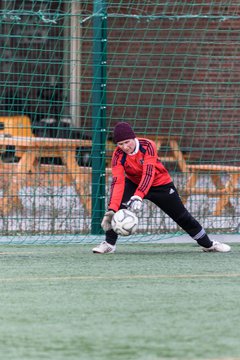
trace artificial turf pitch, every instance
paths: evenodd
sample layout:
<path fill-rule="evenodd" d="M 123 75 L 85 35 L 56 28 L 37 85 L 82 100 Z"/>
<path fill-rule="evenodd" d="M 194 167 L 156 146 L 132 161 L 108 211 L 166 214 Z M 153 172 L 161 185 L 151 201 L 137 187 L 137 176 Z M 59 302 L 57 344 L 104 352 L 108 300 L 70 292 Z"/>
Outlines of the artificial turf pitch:
<path fill-rule="evenodd" d="M 119 245 L 115 254 L 101 255 L 91 254 L 91 245 L 29 246 L 0 246 L 0 296 L 1 300 L 0 311 L 0 359 L 9 360 L 45 359 L 64 360 L 78 359 L 83 360 L 145 360 L 168 359 L 209 359 L 240 360 L 240 244 L 234 243 L 231 253 L 204 253 L 194 244 L 151 244 Z"/>

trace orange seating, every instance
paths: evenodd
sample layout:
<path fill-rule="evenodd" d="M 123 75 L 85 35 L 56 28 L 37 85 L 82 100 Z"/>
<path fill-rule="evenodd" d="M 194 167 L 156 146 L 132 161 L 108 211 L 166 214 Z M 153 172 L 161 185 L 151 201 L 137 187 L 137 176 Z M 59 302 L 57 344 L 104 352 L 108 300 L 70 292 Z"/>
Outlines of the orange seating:
<path fill-rule="evenodd" d="M 231 166 L 215 164 L 200 164 L 198 165 L 187 165 L 187 171 L 189 174 L 185 188 L 182 194 L 183 198 L 183 202 L 186 203 L 187 199 L 190 195 L 206 195 L 209 197 L 215 197 L 219 199 L 213 212 L 214 215 L 220 216 L 225 207 L 232 207 L 231 201 L 231 197 L 239 196 L 240 190 L 238 184 L 240 177 L 240 167 L 236 166 Z M 213 182 L 214 188 L 196 186 L 201 174 L 207 174 Z M 227 175 L 223 181 L 222 176 L 223 174 Z"/>
<path fill-rule="evenodd" d="M 16 136 L 33 137 L 34 135 L 32 132 L 31 125 L 31 121 L 29 117 L 25 115 L 21 116 L 17 116 L 1 116 L 0 119 L 0 135 L 7 137 Z M 15 151 L 15 155 L 16 157 L 20 157 L 22 156 L 22 152 L 16 147 Z M 1 146 L 1 147 L 0 151 L 3 152 L 7 149 L 5 148 Z"/>

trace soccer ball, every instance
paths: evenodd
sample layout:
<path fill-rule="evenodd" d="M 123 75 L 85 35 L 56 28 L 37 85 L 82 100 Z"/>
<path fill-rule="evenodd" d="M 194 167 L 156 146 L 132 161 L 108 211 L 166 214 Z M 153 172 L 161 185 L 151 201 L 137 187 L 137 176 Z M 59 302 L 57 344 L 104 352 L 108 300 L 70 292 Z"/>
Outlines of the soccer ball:
<path fill-rule="evenodd" d="M 135 233 L 137 229 L 138 223 L 138 217 L 131 211 L 127 209 L 122 209 L 118 211 L 113 215 L 112 222 L 111 222 L 113 230 L 118 234 L 124 236 L 128 236 Z"/>

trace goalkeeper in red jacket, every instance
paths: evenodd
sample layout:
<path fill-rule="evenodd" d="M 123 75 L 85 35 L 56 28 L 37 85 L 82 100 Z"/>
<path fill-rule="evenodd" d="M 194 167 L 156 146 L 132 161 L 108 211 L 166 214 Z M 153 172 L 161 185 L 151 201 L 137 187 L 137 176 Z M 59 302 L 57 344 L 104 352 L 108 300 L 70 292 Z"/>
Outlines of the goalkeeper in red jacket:
<path fill-rule="evenodd" d="M 93 252 L 101 254 L 110 253 L 114 253 L 116 249 L 116 244 L 118 236 L 111 227 L 111 221 L 114 214 L 118 210 L 126 207 L 137 214 L 139 214 L 142 208 L 143 199 L 149 200 L 155 204 L 171 218 L 202 247 L 205 252 L 229 252 L 231 249 L 229 245 L 210 240 L 206 232 L 196 219 L 190 214 L 183 204 L 170 175 L 159 159 L 157 152 L 156 144 L 152 141 L 145 138 L 137 138 L 131 126 L 125 122 L 119 122 L 114 129 L 114 140 L 117 145 L 112 157 L 112 179 L 108 209 L 103 218 L 101 225 L 106 234 L 105 240 L 97 246 L 93 248 Z"/>

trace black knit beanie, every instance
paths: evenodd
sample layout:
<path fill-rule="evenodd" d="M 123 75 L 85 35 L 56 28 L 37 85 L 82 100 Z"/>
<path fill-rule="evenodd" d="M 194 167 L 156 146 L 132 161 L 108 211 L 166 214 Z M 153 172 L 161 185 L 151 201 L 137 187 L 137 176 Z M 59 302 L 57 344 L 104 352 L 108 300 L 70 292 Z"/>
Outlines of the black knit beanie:
<path fill-rule="evenodd" d="M 125 122 L 120 122 L 116 124 L 116 125 L 113 132 L 113 138 L 115 142 L 116 143 L 129 139 L 134 139 L 136 136 L 133 130 L 129 124 Z"/>

